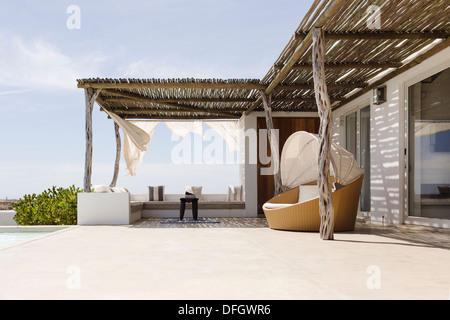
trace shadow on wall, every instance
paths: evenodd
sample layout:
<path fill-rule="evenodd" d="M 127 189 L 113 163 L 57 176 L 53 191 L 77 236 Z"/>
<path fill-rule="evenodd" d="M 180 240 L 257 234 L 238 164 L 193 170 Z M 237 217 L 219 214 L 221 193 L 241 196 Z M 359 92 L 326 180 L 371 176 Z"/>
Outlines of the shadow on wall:
<path fill-rule="evenodd" d="M 399 94 L 398 90 L 389 93 L 389 85 L 388 88 L 388 95 L 390 95 L 386 103 L 379 105 L 373 105 L 371 117 L 371 204 L 371 215 L 372 221 L 387 224 L 398 224 L 400 220 L 400 207 L 402 204 L 399 199 L 400 189 L 399 180 L 400 174 L 399 141 L 400 141 L 399 126 Z"/>

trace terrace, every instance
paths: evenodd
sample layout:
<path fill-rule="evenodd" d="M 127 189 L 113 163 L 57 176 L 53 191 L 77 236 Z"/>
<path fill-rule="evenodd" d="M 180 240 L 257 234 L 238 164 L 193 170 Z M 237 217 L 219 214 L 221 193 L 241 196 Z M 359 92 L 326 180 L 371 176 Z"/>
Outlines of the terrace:
<path fill-rule="evenodd" d="M 73 226 L 33 240 L 0 249 L 0 265 L 3 275 L 0 279 L 0 299 L 169 299 L 189 300 L 234 299 L 251 300 L 284 299 L 449 299 L 450 230 L 412 225 L 391 226 L 371 224 L 369 220 L 359 216 L 354 231 L 337 233 L 333 241 L 319 241 L 316 232 L 286 232 L 270 230 L 264 217 L 258 215 L 258 188 L 267 188 L 267 194 L 273 195 L 277 177 L 272 175 L 262 181 L 257 179 L 257 165 L 245 163 L 244 206 L 242 217 L 217 217 L 219 223 L 174 225 L 161 223 L 161 216 L 131 221 L 130 197 L 125 196 L 125 210 L 127 215 L 118 226 Z M 317 0 L 306 15 L 277 60 L 263 79 L 220 80 L 216 79 L 79 79 L 78 86 L 86 91 L 86 146 L 85 191 L 90 191 L 92 156 L 92 110 L 95 102 L 111 118 L 127 121 L 202 120 L 241 121 L 243 128 L 257 128 L 259 114 L 264 125 L 273 122 L 275 129 L 286 117 L 290 126 L 277 127 L 281 130 L 296 131 L 295 118 L 308 113 L 310 119 L 318 119 L 312 68 L 312 29 L 323 28 L 326 41 L 326 81 L 333 111 L 448 48 L 450 21 L 446 1 L 340 1 L 321 1 Z M 373 13 L 366 10 L 369 5 L 377 5 L 383 12 L 381 29 L 368 29 L 367 21 Z M 121 150 L 119 125 L 115 124 L 118 155 L 111 185 L 115 187 Z M 245 154 L 257 150 L 257 145 L 240 145 Z M 142 210 L 146 204 L 137 202 L 132 205 Z M 317 129 L 318 122 L 314 120 L 310 126 L 311 130 Z M 173 202 L 166 209 L 177 210 Z M 170 314 L 178 310 L 159 310 Z M 88 204 L 92 212 L 98 210 Z"/>
<path fill-rule="evenodd" d="M 447 7 L 444 1 L 355 1 L 338 0 L 334 1 L 316 1 L 304 17 L 288 43 L 263 79 L 78 79 L 78 87 L 84 89 L 86 98 L 86 158 L 84 188 L 85 192 L 90 192 L 92 157 L 92 112 L 95 101 L 116 123 L 117 154 L 114 176 L 117 177 L 120 157 L 120 138 L 118 120 L 128 124 L 134 121 L 210 120 L 239 121 L 240 129 L 278 129 L 283 137 L 277 145 L 270 138 L 271 161 L 276 163 L 286 138 L 301 126 L 294 122 L 298 116 L 319 119 L 317 100 L 317 80 L 314 80 L 313 37 L 314 30 L 322 30 L 324 39 L 323 49 L 325 58 L 322 62 L 324 74 L 321 84 L 329 98 L 332 112 L 413 68 L 422 62 L 448 48 L 450 30 Z M 245 197 L 245 216 L 250 217 L 261 213 L 261 206 L 282 188 L 279 174 L 263 178 L 252 163 L 245 162 L 243 185 Z M 244 160 L 253 152 L 257 154 L 257 145 L 241 141 L 239 148 Z M 293 122 L 288 126 L 277 124 L 278 116 Z M 263 126 L 255 125 L 255 117 L 263 114 Z M 318 124 L 307 125 L 310 132 L 317 132 Z M 333 130 L 334 138 L 338 135 L 332 125 L 328 125 L 326 130 Z M 115 186 L 114 177 L 111 186 Z"/>
<path fill-rule="evenodd" d="M 156 218 L 137 222 L 129 226 L 112 226 L 71 227 L 28 242 L 0 249 L 0 264 L 4 276 L 0 278 L 1 299 L 118 299 L 183 300 L 178 303 L 184 306 L 187 300 L 304 300 L 314 299 L 399 300 L 403 299 L 448 300 L 450 279 L 448 269 L 450 263 L 448 230 L 412 226 L 392 227 L 367 225 L 362 221 L 358 223 L 354 232 L 336 234 L 335 241 L 319 241 L 316 233 L 303 233 L 274 231 L 264 226 L 262 218 L 222 218 L 219 224 L 182 228 L 159 224 Z M 165 309 L 168 314 L 177 310 Z M 198 302 L 208 305 L 208 301 Z M 280 311 L 272 310 L 275 315 Z"/>

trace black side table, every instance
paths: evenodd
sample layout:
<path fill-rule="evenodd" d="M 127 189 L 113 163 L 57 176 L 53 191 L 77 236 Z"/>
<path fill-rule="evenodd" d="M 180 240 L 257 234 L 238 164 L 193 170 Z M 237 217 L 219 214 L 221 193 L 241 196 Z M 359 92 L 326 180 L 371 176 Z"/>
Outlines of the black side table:
<path fill-rule="evenodd" d="M 192 207 L 193 217 L 194 220 L 197 220 L 198 216 L 198 198 L 193 198 L 187 197 L 185 198 L 180 198 L 181 203 L 180 210 L 180 220 L 184 220 L 183 219 L 184 216 L 186 203 L 192 203 Z"/>

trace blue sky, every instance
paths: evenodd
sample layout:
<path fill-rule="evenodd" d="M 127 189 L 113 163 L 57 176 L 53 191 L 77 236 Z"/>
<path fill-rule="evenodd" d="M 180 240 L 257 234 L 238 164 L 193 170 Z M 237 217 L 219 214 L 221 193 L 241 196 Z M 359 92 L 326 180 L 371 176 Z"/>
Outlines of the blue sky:
<path fill-rule="evenodd" d="M 234 0 L 208 0 L 120 1 L 2 0 L 0 6 L 0 135 L 2 139 L 0 153 L 0 198 L 18 198 L 28 193 L 39 193 L 54 185 L 64 187 L 72 185 L 82 188 L 85 147 L 84 114 L 84 92 L 76 87 L 76 79 L 104 77 L 117 78 L 262 78 L 281 52 L 313 1 L 283 0 L 274 1 Z M 183 193 L 185 185 L 204 185 L 204 193 L 225 193 L 228 184 L 239 184 L 238 165 L 181 166 L 171 163 L 170 152 L 176 142 L 170 141 L 171 135 L 164 125 L 160 125 L 136 177 L 126 177 L 125 163 L 121 164 L 118 186 L 126 187 L 134 193 L 146 193 L 145 186 L 164 184 L 170 193 Z M 93 118 L 94 150 L 92 184 L 109 184 L 112 177 L 115 149 L 113 124 L 95 105 Z M 80 10 L 80 29 L 69 29 L 66 22 L 71 17 L 66 8 L 75 4 Z"/>

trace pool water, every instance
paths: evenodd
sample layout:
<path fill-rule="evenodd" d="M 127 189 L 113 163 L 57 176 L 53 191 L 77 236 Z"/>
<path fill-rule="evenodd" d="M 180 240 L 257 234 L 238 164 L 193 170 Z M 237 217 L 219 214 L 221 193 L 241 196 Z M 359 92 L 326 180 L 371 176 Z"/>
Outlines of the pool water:
<path fill-rule="evenodd" d="M 49 232 L 19 232 L 3 233 L 4 232 L 0 233 L 0 248 L 16 244 L 36 238 L 51 233 Z"/>

